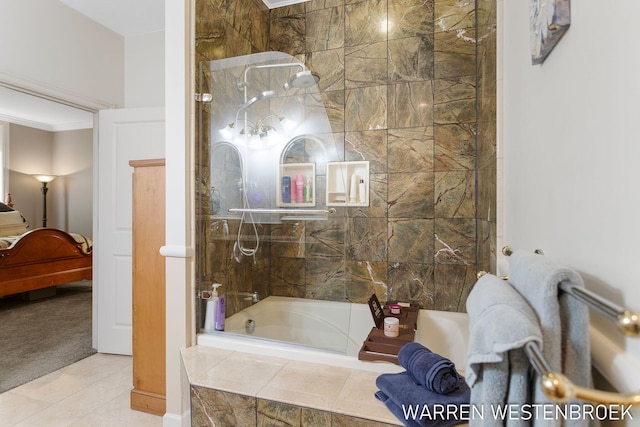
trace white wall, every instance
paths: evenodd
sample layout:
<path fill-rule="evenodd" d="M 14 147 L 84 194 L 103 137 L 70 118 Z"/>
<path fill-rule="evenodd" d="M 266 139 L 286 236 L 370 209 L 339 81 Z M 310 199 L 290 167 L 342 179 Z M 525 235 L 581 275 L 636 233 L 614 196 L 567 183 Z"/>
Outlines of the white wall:
<path fill-rule="evenodd" d="M 193 2 L 180 2 L 165 0 L 165 22 L 166 26 L 165 45 L 165 142 L 166 164 L 166 246 L 160 250 L 166 257 L 166 319 L 166 337 L 167 355 L 166 364 L 167 402 L 163 426 L 190 426 L 189 399 L 189 388 L 185 381 L 179 350 L 195 343 L 194 304 L 194 250 L 192 245 L 193 227 L 192 221 L 195 192 L 192 187 L 194 172 L 193 156 L 195 112 L 193 108 L 194 74 L 191 64 L 195 64 L 195 34 Z"/>
<path fill-rule="evenodd" d="M 0 81 L 24 83 L 27 89 L 38 89 L 45 93 L 76 102 L 95 101 L 102 105 L 112 105 L 118 107 L 144 107 L 164 105 L 164 32 L 160 32 L 125 38 L 98 24 L 56 0 L 6 0 L 0 8 Z M 21 207 L 33 227 L 42 225 L 42 198 L 39 185 L 29 174 L 40 171 L 66 176 L 53 181 L 49 186 L 47 209 L 48 225 L 91 236 L 92 232 L 92 130 L 50 133 L 12 124 L 10 138 L 10 163 L 9 188 L 16 205 Z"/>
<path fill-rule="evenodd" d="M 503 67 L 497 78 L 502 100 L 499 109 L 500 136 L 499 163 L 504 169 L 499 191 L 499 205 L 503 208 L 499 246 L 506 244 L 523 250 L 543 249 L 545 255 L 576 268 L 583 276 L 588 286 L 618 303 L 640 311 L 640 273 L 638 269 L 640 228 L 640 129 L 638 125 L 640 92 L 640 65 L 635 30 L 640 12 L 640 3 L 636 0 L 621 0 L 612 4 L 591 0 L 571 2 L 571 27 L 564 37 L 541 66 L 531 66 L 529 42 L 529 2 L 499 0 L 499 53 Z M 616 332 L 606 332 L 614 342 L 640 363 L 640 339 L 624 339 Z M 605 327 L 605 321 L 593 315 L 599 327 Z M 636 368 L 629 366 L 629 373 L 640 374 Z"/>
<path fill-rule="evenodd" d="M 19 76 L 21 80 L 52 87 L 66 93 L 77 94 L 113 105 L 122 106 L 124 102 L 124 38 L 98 24 L 58 1 L 46 0 L 4 0 L 0 8 L 0 73 L 4 79 L 11 75 Z"/>
<path fill-rule="evenodd" d="M 52 174 L 52 143 L 53 133 L 18 125 L 10 125 L 10 139 L 8 164 L 10 171 L 8 192 L 12 194 L 14 209 L 19 210 L 29 222 L 31 228 L 42 227 L 42 201 L 41 185 L 31 174 Z M 48 212 L 48 225 L 52 225 L 53 218 Z M 46 195 L 50 199 L 54 191 L 53 189 Z M 49 199 L 48 209 L 52 206 Z M 50 188 L 54 187 L 52 182 Z"/>
<path fill-rule="evenodd" d="M 165 94 L 164 85 L 165 81 L 164 60 L 164 32 L 156 32 L 137 36 L 130 36 L 125 39 L 125 107 L 127 108 L 164 106 Z"/>
<path fill-rule="evenodd" d="M 55 221 L 51 225 L 64 230 L 92 237 L 93 195 L 93 129 L 84 129 L 72 131 L 58 132 L 53 133 L 52 148 L 52 173 L 58 176 L 52 183 L 52 209 Z"/>
<path fill-rule="evenodd" d="M 10 171 L 9 188 L 16 209 L 20 211 L 30 223 L 31 228 L 42 227 L 43 201 L 40 184 L 30 174 L 40 173 L 57 175 L 56 179 L 48 184 L 49 190 L 47 194 L 47 225 L 92 237 L 92 215 L 93 133 L 91 129 L 60 132 L 50 132 L 17 125 L 10 125 L 9 167 Z"/>

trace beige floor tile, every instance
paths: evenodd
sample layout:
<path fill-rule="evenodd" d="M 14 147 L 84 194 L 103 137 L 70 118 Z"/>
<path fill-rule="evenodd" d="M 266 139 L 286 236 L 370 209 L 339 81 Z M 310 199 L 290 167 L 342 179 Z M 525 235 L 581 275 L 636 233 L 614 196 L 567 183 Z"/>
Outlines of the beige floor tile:
<path fill-rule="evenodd" d="M 104 426 L 151 427 L 162 427 L 162 417 L 136 411 L 130 410 L 130 391 L 132 387 L 132 358 L 127 356 L 96 354 L 67 367 L 4 393 L 0 394 L 0 427 L 100 427 Z"/>
<path fill-rule="evenodd" d="M 30 415 L 35 414 L 51 406 L 51 403 L 9 392 L 0 394 L 0 425 L 5 426 L 11 426 L 29 417 Z"/>
<path fill-rule="evenodd" d="M 79 407 L 65 407 L 61 405 L 52 405 L 16 424 L 15 427 L 62 427 L 66 426 L 75 420 L 79 419 L 85 415 L 83 408 Z"/>

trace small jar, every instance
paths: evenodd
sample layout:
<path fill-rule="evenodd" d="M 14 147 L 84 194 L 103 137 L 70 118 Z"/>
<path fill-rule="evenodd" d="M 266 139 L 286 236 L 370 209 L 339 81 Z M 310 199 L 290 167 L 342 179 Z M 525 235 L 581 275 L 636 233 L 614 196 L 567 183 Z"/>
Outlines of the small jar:
<path fill-rule="evenodd" d="M 399 319 L 394 317 L 386 317 L 384 320 L 384 335 L 388 337 L 398 337 L 399 335 Z"/>
<path fill-rule="evenodd" d="M 394 315 L 397 315 L 401 313 L 401 305 L 399 304 L 390 304 L 389 307 L 390 313 Z"/>

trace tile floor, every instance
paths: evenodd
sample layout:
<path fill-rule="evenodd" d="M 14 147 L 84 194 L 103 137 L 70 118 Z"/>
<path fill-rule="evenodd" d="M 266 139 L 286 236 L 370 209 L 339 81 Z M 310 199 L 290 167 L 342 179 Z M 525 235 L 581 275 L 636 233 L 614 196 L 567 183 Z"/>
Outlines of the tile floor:
<path fill-rule="evenodd" d="M 0 425 L 4 427 L 57 427 L 61 426 L 76 427 L 111 427 L 115 426 L 140 427 L 162 426 L 162 417 L 129 409 L 130 391 L 132 387 L 132 357 L 104 354 L 96 354 L 87 358 L 33 381 L 0 394 Z"/>

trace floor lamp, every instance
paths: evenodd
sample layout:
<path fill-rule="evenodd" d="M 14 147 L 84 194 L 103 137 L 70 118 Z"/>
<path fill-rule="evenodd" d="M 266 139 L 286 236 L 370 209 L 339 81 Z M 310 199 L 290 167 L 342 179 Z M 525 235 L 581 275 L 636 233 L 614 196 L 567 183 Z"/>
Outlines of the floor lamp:
<path fill-rule="evenodd" d="M 33 175 L 35 179 L 42 183 L 41 191 L 43 196 L 43 212 L 42 227 L 46 227 L 47 221 L 47 210 L 46 197 L 48 190 L 47 184 L 55 179 L 56 176 L 50 175 Z"/>

